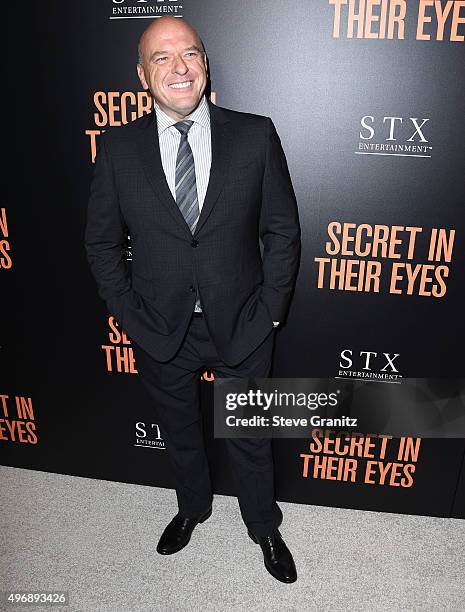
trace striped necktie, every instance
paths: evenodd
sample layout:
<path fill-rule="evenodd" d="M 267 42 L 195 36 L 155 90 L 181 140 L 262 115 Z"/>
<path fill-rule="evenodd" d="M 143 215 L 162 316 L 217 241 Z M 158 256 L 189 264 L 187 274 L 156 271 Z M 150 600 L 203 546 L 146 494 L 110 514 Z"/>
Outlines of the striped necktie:
<path fill-rule="evenodd" d="M 193 123 L 191 120 L 185 120 L 174 124 L 174 126 L 181 134 L 181 139 L 178 150 L 177 155 L 175 177 L 175 187 L 176 201 L 192 233 L 194 233 L 197 222 L 200 214 L 198 201 L 193 153 L 187 138 L 188 132 Z"/>
<path fill-rule="evenodd" d="M 187 138 L 189 130 L 193 124 L 193 120 L 184 120 L 174 124 L 174 127 L 181 133 L 181 138 L 177 154 L 175 176 L 175 192 L 177 204 L 188 226 L 193 234 L 199 218 L 200 213 L 197 190 L 193 153 Z M 201 306 L 198 296 L 195 303 L 195 312 L 201 312 Z"/>

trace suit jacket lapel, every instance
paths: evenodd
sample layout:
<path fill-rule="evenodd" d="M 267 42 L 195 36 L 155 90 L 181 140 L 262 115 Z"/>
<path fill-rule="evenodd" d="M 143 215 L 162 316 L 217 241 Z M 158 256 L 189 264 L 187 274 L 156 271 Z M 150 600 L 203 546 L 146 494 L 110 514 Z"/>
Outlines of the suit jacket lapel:
<path fill-rule="evenodd" d="M 144 171 L 154 191 L 155 195 L 161 204 L 165 206 L 177 224 L 191 237 L 191 232 L 179 208 L 170 191 L 162 165 L 159 144 L 156 118 L 156 114 L 153 109 L 146 117 L 148 120 L 141 125 L 141 135 L 137 142 L 138 151 Z"/>
<path fill-rule="evenodd" d="M 219 196 L 225 180 L 231 155 L 233 135 L 231 124 L 220 108 L 216 107 L 211 101 L 207 99 L 210 111 L 212 158 L 209 181 L 200 216 L 194 234 L 197 235 L 211 212 Z M 168 186 L 162 165 L 159 146 L 156 117 L 156 113 L 153 109 L 146 117 L 146 121 L 141 126 L 141 135 L 137 142 L 138 149 L 144 171 L 158 199 L 167 209 L 175 221 L 189 237 L 193 236 Z"/>
<path fill-rule="evenodd" d="M 211 139 L 212 149 L 212 158 L 209 181 L 205 197 L 199 219 L 193 235 L 197 235 L 205 223 L 213 208 L 219 196 L 226 178 L 232 151 L 233 132 L 231 123 L 225 116 L 224 112 L 207 98 L 210 110 Z"/>

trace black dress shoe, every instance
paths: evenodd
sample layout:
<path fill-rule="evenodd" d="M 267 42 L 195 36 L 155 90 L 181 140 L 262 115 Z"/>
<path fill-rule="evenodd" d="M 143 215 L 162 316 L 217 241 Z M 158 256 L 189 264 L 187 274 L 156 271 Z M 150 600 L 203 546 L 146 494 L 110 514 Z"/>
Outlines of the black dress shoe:
<path fill-rule="evenodd" d="M 166 555 L 172 554 L 177 552 L 186 546 L 189 542 L 193 531 L 196 525 L 205 521 L 212 515 L 212 506 L 209 510 L 195 518 L 190 518 L 184 517 L 178 513 L 166 527 L 160 539 L 156 549 L 159 554 Z"/>
<path fill-rule="evenodd" d="M 274 529 L 268 536 L 256 536 L 248 529 L 248 535 L 253 541 L 261 546 L 264 557 L 264 563 L 267 570 L 273 577 L 282 582 L 291 583 L 297 581 L 297 573 L 293 558 L 291 553 L 284 542 L 278 529 Z"/>

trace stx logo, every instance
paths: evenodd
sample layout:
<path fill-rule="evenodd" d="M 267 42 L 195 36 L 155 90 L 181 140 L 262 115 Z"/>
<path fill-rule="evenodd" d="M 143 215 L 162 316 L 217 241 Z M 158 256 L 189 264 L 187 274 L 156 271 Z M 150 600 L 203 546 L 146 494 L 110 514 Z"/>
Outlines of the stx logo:
<path fill-rule="evenodd" d="M 404 134 L 408 129 L 411 137 L 402 139 L 406 142 L 413 142 L 418 135 L 417 141 L 424 143 L 429 142 L 421 128 L 430 120 L 427 118 L 420 119 L 411 117 L 404 121 L 403 117 L 384 116 L 381 125 L 379 129 L 383 135 L 388 135 L 383 139 L 386 141 L 396 141 L 400 130 L 402 125 L 402 133 Z M 375 120 L 374 116 L 366 115 L 361 118 L 361 124 L 363 131 L 361 130 L 359 135 L 362 140 L 370 140 L 374 138 L 375 134 L 375 129 L 373 126 Z M 410 134 L 412 128 L 415 130 Z"/>
<path fill-rule="evenodd" d="M 153 423 L 147 424 L 144 422 L 136 422 L 135 426 L 136 430 L 135 434 L 136 438 L 134 446 L 141 446 L 161 449 L 165 449 L 165 444 L 158 423 Z"/>
<path fill-rule="evenodd" d="M 392 373 L 399 373 L 394 363 L 400 354 L 381 353 L 381 357 L 377 352 L 369 351 L 360 351 L 357 356 L 360 357 L 361 369 L 367 371 L 373 371 L 372 365 L 378 366 L 375 369 L 380 372 L 384 372 L 388 371 Z M 353 368 L 353 351 L 349 349 L 345 349 L 340 353 L 341 359 L 338 366 L 346 370 Z M 384 364 L 382 368 L 378 367 L 382 364 Z"/>
<path fill-rule="evenodd" d="M 182 17 L 181 11 L 184 6 L 178 2 L 181 0 L 113 0 L 111 7 L 111 15 L 109 19 L 149 18 L 161 17 L 163 15 L 171 15 L 177 17 Z"/>
<path fill-rule="evenodd" d="M 405 118 L 396 116 L 384 116 L 380 120 L 371 115 L 364 115 L 360 121 L 358 150 L 354 154 L 363 155 L 371 155 L 430 158 L 432 148 L 429 144 L 428 126 L 429 119 L 412 117 Z"/>

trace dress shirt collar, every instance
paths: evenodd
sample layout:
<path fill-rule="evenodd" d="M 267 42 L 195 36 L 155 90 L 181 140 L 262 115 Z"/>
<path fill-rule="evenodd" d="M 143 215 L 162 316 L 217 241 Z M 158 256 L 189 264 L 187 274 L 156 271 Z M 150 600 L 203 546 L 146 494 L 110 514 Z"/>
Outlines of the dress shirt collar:
<path fill-rule="evenodd" d="M 196 109 L 184 119 L 188 119 L 200 124 L 203 128 L 209 128 L 210 124 L 210 114 L 208 104 L 205 95 L 203 95 Z M 162 110 L 160 109 L 159 105 L 154 103 L 156 115 L 158 132 L 159 135 L 174 124 L 178 122 L 178 120 L 173 119 Z"/>

